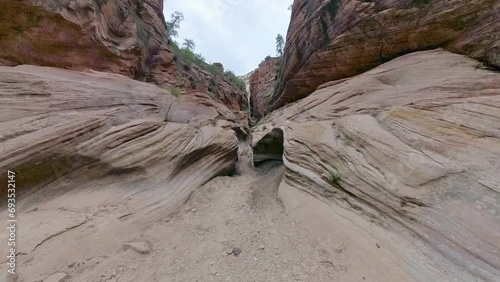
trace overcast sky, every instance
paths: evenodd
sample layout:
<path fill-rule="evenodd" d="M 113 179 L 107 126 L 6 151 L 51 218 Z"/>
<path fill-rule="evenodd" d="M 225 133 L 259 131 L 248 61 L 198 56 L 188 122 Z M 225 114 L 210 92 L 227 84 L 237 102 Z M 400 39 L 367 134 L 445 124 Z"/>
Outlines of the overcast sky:
<path fill-rule="evenodd" d="M 232 70 L 238 75 L 243 75 L 256 68 L 261 61 L 268 55 L 276 56 L 275 38 L 278 33 L 282 34 L 285 39 L 291 13 L 288 8 L 293 1 L 287 0 L 166 0 L 164 6 L 165 20 L 170 21 L 170 16 L 175 10 L 184 14 L 184 21 L 180 23 L 179 36 L 175 40 L 180 43 L 185 38 L 193 39 L 196 45 L 195 52 L 203 55 L 208 62 L 221 62 L 227 70 Z"/>

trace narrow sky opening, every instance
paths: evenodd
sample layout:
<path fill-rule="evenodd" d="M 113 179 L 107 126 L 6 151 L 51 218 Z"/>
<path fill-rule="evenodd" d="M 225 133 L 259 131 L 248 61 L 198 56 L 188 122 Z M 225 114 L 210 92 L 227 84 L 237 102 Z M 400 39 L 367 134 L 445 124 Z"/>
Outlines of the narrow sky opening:
<path fill-rule="evenodd" d="M 243 75 L 255 69 L 267 55 L 276 56 L 276 35 L 281 33 L 285 39 L 290 19 L 291 12 L 288 8 L 293 0 L 255 0 L 251 1 L 239 0 L 166 0 L 164 6 L 165 20 L 170 21 L 170 16 L 175 10 L 184 14 L 184 21 L 180 23 L 179 36 L 173 39 L 181 44 L 185 38 L 193 39 L 196 45 L 195 53 L 200 53 L 209 62 L 219 62 L 223 64 L 226 70 L 231 70 L 238 75 Z"/>

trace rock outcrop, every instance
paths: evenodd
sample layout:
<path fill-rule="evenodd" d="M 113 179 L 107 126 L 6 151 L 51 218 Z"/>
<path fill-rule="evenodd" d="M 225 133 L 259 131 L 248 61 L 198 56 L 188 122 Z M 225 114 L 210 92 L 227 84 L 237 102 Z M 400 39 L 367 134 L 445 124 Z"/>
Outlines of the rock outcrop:
<path fill-rule="evenodd" d="M 0 62 L 4 65 L 12 65 L 26 64 L 48 66 L 78 70 L 90 69 L 118 73 L 132 78 L 152 81 L 161 84 L 174 77 L 175 72 L 172 52 L 168 49 L 168 37 L 162 12 L 164 2 L 160 0 L 139 1 L 135 0 L 111 0 L 107 1 L 93 0 L 79 1 L 75 0 L 53 1 L 43 1 L 31 0 L 15 1 L 1 0 L 0 23 L 1 21 L 0 34 Z"/>
<path fill-rule="evenodd" d="M 52 1 L 26 0 L 18 1 L 0 0 L 0 65 L 9 66 L 24 64 L 47 66 L 83 71 L 89 69 L 121 74 L 134 79 L 153 83 L 166 88 L 177 86 L 197 92 L 212 93 L 213 98 L 224 102 L 234 111 L 240 111 L 248 107 L 244 90 L 232 83 L 230 79 L 223 75 L 214 75 L 196 65 L 192 67 L 177 57 L 170 44 L 163 15 L 163 0 L 140 0 L 74 0 Z"/>
<path fill-rule="evenodd" d="M 230 109 L 235 112 L 240 112 L 241 114 L 245 114 L 245 119 L 247 118 L 246 111 L 249 105 L 246 90 L 243 86 L 238 85 L 229 77 L 221 71 L 212 72 L 195 64 L 188 64 L 180 60 L 176 60 L 176 66 L 178 80 L 175 84 L 182 88 L 191 91 L 206 93 L 208 95 L 212 98 L 223 103 Z M 217 69 L 222 68 L 222 64 L 218 67 L 214 65 Z"/>
<path fill-rule="evenodd" d="M 292 17 L 287 36 L 283 65 L 277 88 L 271 100 L 269 111 L 274 110 L 288 103 L 307 96 L 323 83 L 352 76 L 361 73 L 400 55 L 416 51 L 432 49 L 439 47 L 475 58 L 495 67 L 500 67 L 500 2 L 495 0 L 459 1 L 435 0 L 430 1 L 416 0 L 398 0 L 394 1 L 380 0 L 369 1 L 351 0 L 346 1 L 332 0 L 313 1 L 309 0 L 298 0 L 293 3 Z"/>
<path fill-rule="evenodd" d="M 405 270 L 418 281 L 494 281 L 500 277 L 500 239 L 498 229 L 500 225 L 500 116 L 500 74 L 487 69 L 478 61 L 442 50 L 412 53 L 393 60 L 358 76 L 325 84 L 308 97 L 280 109 L 265 118 L 265 123 L 257 127 L 253 137 L 257 162 L 267 155 L 274 160 L 281 144 L 286 171 L 278 192 L 287 210 L 308 228 L 316 229 L 328 247 L 333 236 L 352 234 L 380 242 L 374 249 L 386 249 L 399 257 Z M 283 137 L 283 145 L 277 137 L 280 131 Z"/>
<path fill-rule="evenodd" d="M 88 281 L 112 281 L 124 268 L 109 268 L 109 262 L 121 265 L 133 265 L 116 261 L 125 257 L 149 256 L 157 253 L 144 234 L 154 224 L 163 225 L 184 203 L 196 189 L 216 176 L 232 174 L 238 159 L 238 132 L 243 135 L 245 131 L 238 123 L 238 117 L 224 105 L 213 100 L 204 93 L 183 93 L 176 98 L 169 91 L 148 83 L 136 81 L 121 75 L 101 72 L 79 72 L 52 68 L 25 65 L 13 67 L 0 67 L 0 167 L 5 172 L 0 175 L 0 200 L 6 202 L 8 171 L 15 172 L 16 204 L 16 219 L 25 223 L 25 227 L 16 229 L 18 239 L 15 252 L 18 266 L 19 282 L 45 279 L 56 281 L 52 273 L 67 273 L 65 280 Z M 129 278 L 135 281 L 156 281 L 145 277 L 153 272 L 135 268 L 134 275 L 142 273 L 144 278 Z M 7 265 L 3 259 L 0 268 L 1 273 L 7 273 Z M 8 240 L 6 229 L 0 232 L 1 241 Z M 9 246 L 2 244 L 0 252 L 7 254 Z M 5 207 L 0 213 L 5 219 L 9 211 Z M 123 251 L 124 244 L 131 243 L 125 246 L 133 251 Z M 168 244 L 170 238 L 161 241 Z M 9 279 L 16 276 L 0 276 Z"/>
<path fill-rule="evenodd" d="M 55 195 L 93 183 L 121 183 L 122 187 L 130 183 L 141 184 L 141 189 L 162 190 L 162 194 L 143 207 L 149 206 L 163 198 L 162 205 L 173 207 L 194 189 L 216 175 L 231 171 L 237 161 L 238 139 L 232 128 L 239 128 L 236 116 L 223 105 L 215 102 L 204 94 L 175 97 L 167 91 L 153 85 L 129 79 L 120 75 L 94 72 L 87 73 L 32 66 L 0 67 L 0 127 L 2 131 L 0 138 L 0 167 L 17 172 L 18 196 L 25 196 L 43 186 L 45 193 L 53 187 Z M 61 182 L 66 176 L 71 178 L 72 188 L 65 189 Z M 1 178 L 2 198 L 6 192 L 6 173 Z"/>
<path fill-rule="evenodd" d="M 274 91 L 277 78 L 279 71 L 280 63 L 282 58 L 266 58 L 252 74 L 250 78 L 250 99 L 252 111 L 252 116 L 257 119 L 260 119 L 265 113 L 266 108 Z"/>

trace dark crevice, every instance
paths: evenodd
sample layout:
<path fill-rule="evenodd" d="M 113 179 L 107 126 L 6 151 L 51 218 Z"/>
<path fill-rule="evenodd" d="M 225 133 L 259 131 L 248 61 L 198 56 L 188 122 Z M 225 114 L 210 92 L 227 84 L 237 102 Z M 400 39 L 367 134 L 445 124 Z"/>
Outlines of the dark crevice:
<path fill-rule="evenodd" d="M 232 129 L 236 134 L 239 141 L 239 142 L 243 142 L 246 141 L 249 135 L 249 133 L 244 131 L 241 127 L 233 127 Z"/>
<path fill-rule="evenodd" d="M 283 161 L 283 145 L 284 137 L 283 130 L 279 128 L 275 128 L 267 134 L 253 146 L 253 162 L 256 167 L 266 161 L 273 160 Z"/>

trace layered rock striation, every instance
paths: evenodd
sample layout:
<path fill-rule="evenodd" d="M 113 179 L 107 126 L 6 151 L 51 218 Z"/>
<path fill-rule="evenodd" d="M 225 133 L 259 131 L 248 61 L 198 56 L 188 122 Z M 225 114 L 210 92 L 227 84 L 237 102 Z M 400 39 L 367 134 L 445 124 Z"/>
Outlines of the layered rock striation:
<path fill-rule="evenodd" d="M 49 66 L 79 70 L 91 69 L 122 74 L 135 79 L 150 80 L 161 84 L 174 75 L 173 56 L 168 47 L 168 37 L 162 12 L 164 2 L 157 0 L 142 1 L 130 0 L 117 0 L 103 1 L 97 0 L 77 1 L 73 0 L 55 1 L 40 1 L 34 0 L 12 1 L 2 0 L 0 16 L 2 26 L 0 33 L 2 47 L 0 53 L 2 65 L 11 65 L 27 64 Z"/>
<path fill-rule="evenodd" d="M 212 74 L 201 67 L 187 63 L 175 53 L 169 41 L 163 11 L 163 0 L 140 1 L 136 0 L 82 0 L 46 1 L 30 0 L 16 1 L 0 0 L 0 65 L 11 66 L 26 64 L 55 67 L 82 71 L 89 70 L 102 71 L 121 74 L 134 79 L 153 83 L 166 88 L 174 86 L 196 92 L 212 93 L 213 98 L 224 102 L 234 111 L 240 111 L 247 108 L 246 93 L 226 76 Z"/>
<path fill-rule="evenodd" d="M 249 84 L 250 82 L 250 100 L 252 111 L 252 117 L 259 119 L 264 116 L 268 104 L 273 93 L 275 88 L 280 65 L 281 61 L 281 58 L 267 58 L 262 62 L 261 62 L 256 70 L 251 74 Z"/>
<path fill-rule="evenodd" d="M 45 192 L 51 187 L 56 194 L 65 193 L 89 182 L 98 183 L 117 182 L 124 186 L 134 183 L 143 191 L 149 189 L 160 189 L 165 201 L 161 204 L 170 208 L 187 196 L 192 190 L 218 174 L 230 172 L 237 161 L 238 139 L 234 129 L 240 128 L 235 115 L 222 104 L 215 102 L 203 94 L 175 97 L 165 90 L 149 84 L 129 79 L 120 75 L 96 72 L 86 73 L 31 66 L 0 67 L 0 104 L 2 109 L 0 117 L 0 148 L 1 154 L 0 167 L 17 172 L 18 196 L 26 196 L 42 186 Z M 58 182 L 67 177 L 71 178 L 72 188 L 66 187 Z M 2 197 L 6 191 L 6 175 L 2 175 Z"/>
<path fill-rule="evenodd" d="M 366 240 L 376 240 L 401 259 L 407 272 L 419 281 L 469 281 L 474 280 L 495 281 L 500 275 L 499 227 L 500 223 L 500 128 L 500 74 L 486 68 L 478 61 L 442 50 L 412 53 L 393 60 L 358 76 L 325 84 L 306 98 L 273 112 L 256 128 L 253 138 L 255 162 L 261 162 L 265 158 L 275 159 L 282 139 L 283 159 L 286 169 L 279 192 L 287 210 L 309 228 L 323 218 L 323 223 L 315 227 L 325 239 L 325 244 L 334 239 L 324 234 L 329 226 L 334 226 L 336 236 L 345 236 L 351 232 L 365 236 Z M 324 205 L 324 213 L 318 217 L 317 210 Z M 280 131 L 283 138 L 275 138 Z"/>

